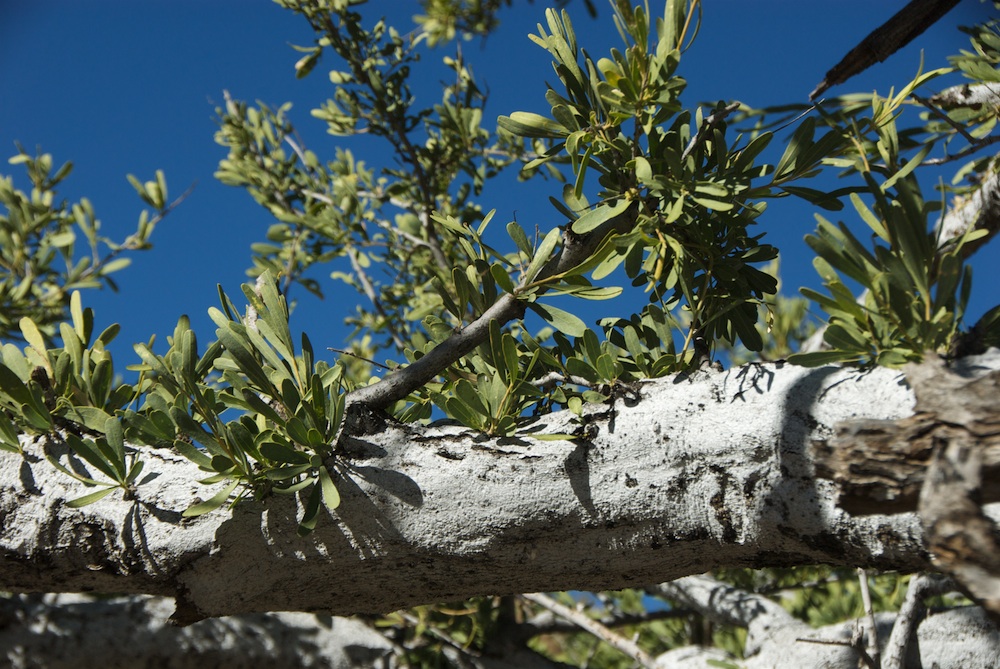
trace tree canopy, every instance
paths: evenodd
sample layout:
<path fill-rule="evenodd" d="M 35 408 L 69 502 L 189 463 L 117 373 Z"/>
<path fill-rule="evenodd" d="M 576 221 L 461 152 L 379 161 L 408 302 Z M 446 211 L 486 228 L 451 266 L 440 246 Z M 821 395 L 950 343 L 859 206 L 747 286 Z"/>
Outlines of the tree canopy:
<path fill-rule="evenodd" d="M 15 594 L 4 603 L 14 617 L 73 615 L 73 607 L 114 629 L 122 612 L 141 610 L 151 638 L 173 638 L 204 658 L 199 635 L 227 634 L 231 666 L 288 652 L 239 640 L 260 630 L 323 647 L 301 666 L 478 666 L 856 666 L 907 666 L 919 652 L 924 666 L 988 666 L 1000 648 L 995 529 L 997 380 L 1000 305 L 971 324 L 965 314 L 974 287 L 968 262 L 1000 228 L 994 133 L 1000 40 L 994 20 L 964 28 L 971 46 L 944 63 L 929 63 L 888 91 L 753 108 L 734 100 L 705 104 L 686 99 L 680 65 L 702 19 L 698 0 L 541 8 L 532 43 L 553 66 L 542 113 L 512 109 L 492 118 L 463 40 L 491 35 L 509 2 L 424 2 L 414 24 L 378 17 L 378 8 L 348 0 L 276 0 L 309 24 L 315 41 L 295 48 L 297 78 L 328 76 L 333 92 L 310 112 L 332 137 L 381 143 L 393 165 L 373 167 L 346 145 L 322 156 L 295 133 L 287 105 L 252 104 L 225 94 L 217 111 L 218 181 L 244 191 L 274 219 L 250 257 L 252 281 L 208 310 L 215 338 L 199 338 L 184 315 L 164 341 L 139 342 L 126 362 L 108 349 L 119 328 L 98 328 L 84 289 L 113 285 L 131 255 L 150 246 L 157 224 L 185 200 L 170 196 L 165 175 L 129 179 L 145 206 L 134 232 L 121 241 L 103 237 L 91 203 L 59 199 L 72 167 L 20 147 L 9 163 L 27 174 L 30 191 L 0 178 L 0 457 L 6 591 L 130 593 L 118 604 L 82 598 L 57 611 L 48 599 Z M 768 204 L 797 197 L 818 211 L 808 244 L 824 288 L 787 295 L 778 278 L 780 249 L 767 241 Z M 878 50 L 857 49 L 826 74 L 825 85 L 841 83 L 868 60 L 883 59 L 955 4 L 917 0 L 876 31 Z M 295 328 L 296 294 L 356 294 L 345 320 L 354 333 L 343 351 Z M 508 172 L 551 187 L 552 219 L 545 225 L 524 225 L 490 199 L 492 181 Z M 607 53 L 591 53 L 573 29 L 590 11 L 611 19 L 622 43 Z M 128 662 L 132 651 L 105 642 L 97 625 L 78 646 Z M 431 97 L 415 72 L 440 58 L 450 75 Z M 10 655 L 55 652 L 22 632 L 5 638 Z M 190 627 L 169 631 L 159 596 L 174 598 L 172 621 Z M 924 604 L 945 609 L 927 624 Z"/>

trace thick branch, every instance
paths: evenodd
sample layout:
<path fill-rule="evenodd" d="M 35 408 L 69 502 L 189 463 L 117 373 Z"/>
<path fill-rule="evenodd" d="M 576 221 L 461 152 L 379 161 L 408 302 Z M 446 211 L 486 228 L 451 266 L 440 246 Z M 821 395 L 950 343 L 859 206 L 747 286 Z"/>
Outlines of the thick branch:
<path fill-rule="evenodd" d="M 703 576 L 692 576 L 651 589 L 674 601 L 679 601 L 717 623 L 745 627 L 748 633 L 744 650 L 745 660 L 739 664 L 746 669 L 763 669 L 813 667 L 853 669 L 859 666 L 859 652 L 853 648 L 854 622 L 850 620 L 816 629 L 793 617 L 782 607 L 770 599 Z M 1000 652 L 1000 633 L 975 606 L 948 610 L 944 613 L 904 621 L 903 625 L 910 625 L 913 642 L 908 652 L 897 648 L 901 655 L 893 655 L 893 661 L 903 660 L 906 667 L 937 667 L 941 669 L 994 669 Z M 891 629 L 900 622 L 894 614 L 875 615 L 879 641 L 885 646 Z"/>
<path fill-rule="evenodd" d="M 183 458 L 163 449 L 142 451 L 145 471 L 131 501 L 116 493 L 78 510 L 65 505 L 89 490 L 44 462 L 43 452 L 67 458 L 57 443 L 26 444 L 26 456 L 0 453 L 0 589 L 11 591 L 95 591 L 178 596 L 178 620 L 270 610 L 297 610 L 339 614 L 377 612 L 477 595 L 573 589 L 599 590 L 660 582 L 718 567 L 785 566 L 820 563 L 918 571 L 928 566 L 920 525 L 914 515 L 851 517 L 835 506 L 833 483 L 814 479 L 809 443 L 844 420 L 860 416 L 886 419 L 908 415 L 914 401 L 898 373 L 883 369 L 866 372 L 764 365 L 740 375 L 740 370 L 653 381 L 639 387 L 641 400 L 589 407 L 582 420 L 565 411 L 539 418 L 515 438 L 488 439 L 456 426 L 416 427 L 383 422 L 365 436 L 346 434 L 341 442 L 334 477 L 343 500 L 338 510 L 305 539 L 296 535 L 301 500 L 285 497 L 251 500 L 191 520 L 179 515 L 197 495 L 205 499 L 217 491 L 194 482 L 205 475 Z M 527 432 L 581 434 L 574 442 L 533 440 Z"/>
<path fill-rule="evenodd" d="M 97 600 L 75 595 L 23 596 L 0 600 L 0 658 L 12 663 L 7 666 L 65 669 L 96 667 L 103 669 L 133 669 L 137 667 L 168 667 L 175 669 L 282 667 L 361 669 L 398 667 L 399 648 L 372 628 L 358 620 L 314 616 L 302 613 L 253 614 L 212 619 L 181 628 L 167 622 L 174 605 L 171 599 L 138 597 Z"/>

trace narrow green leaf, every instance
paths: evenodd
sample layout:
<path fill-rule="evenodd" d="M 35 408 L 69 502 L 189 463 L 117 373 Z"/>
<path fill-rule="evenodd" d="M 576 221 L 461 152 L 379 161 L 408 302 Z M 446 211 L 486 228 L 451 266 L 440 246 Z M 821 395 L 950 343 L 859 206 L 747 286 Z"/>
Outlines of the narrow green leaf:
<path fill-rule="evenodd" d="M 566 136 L 571 129 L 566 129 L 559 123 L 541 115 L 529 112 L 517 111 L 508 116 L 501 116 L 497 119 L 498 127 L 517 136 L 528 138 L 556 138 Z"/>
<path fill-rule="evenodd" d="M 299 524 L 298 533 L 301 536 L 306 536 L 314 530 L 319 518 L 321 506 L 322 490 L 320 485 L 313 485 L 312 489 L 307 499 L 303 513 L 303 517 Z"/>
<path fill-rule="evenodd" d="M 561 230 L 556 227 L 547 233 L 531 261 L 522 281 L 526 284 L 534 281 L 538 274 L 549 259 L 553 251 L 561 236 Z"/>
<path fill-rule="evenodd" d="M 80 508 L 96 502 L 102 499 L 115 490 L 118 486 L 109 486 L 102 489 L 80 497 L 72 499 L 66 503 L 66 506 L 70 508 Z"/>
<path fill-rule="evenodd" d="M 209 500 L 191 505 L 182 514 L 183 517 L 194 517 L 206 514 L 220 507 L 227 502 L 231 494 L 239 484 L 239 480 L 234 480 L 224 487 Z"/>

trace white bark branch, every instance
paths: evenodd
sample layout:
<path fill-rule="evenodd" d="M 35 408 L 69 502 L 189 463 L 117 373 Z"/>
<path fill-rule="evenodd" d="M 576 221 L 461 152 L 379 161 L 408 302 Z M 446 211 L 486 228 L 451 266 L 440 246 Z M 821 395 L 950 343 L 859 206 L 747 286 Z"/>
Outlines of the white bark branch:
<path fill-rule="evenodd" d="M 730 659 L 746 669 L 856 669 L 859 665 L 859 653 L 851 647 L 854 622 L 850 620 L 816 629 L 793 617 L 776 602 L 704 576 L 691 576 L 671 583 L 654 586 L 651 590 L 691 608 L 719 623 L 746 627 L 748 633 L 744 650 L 745 660 L 741 662 Z M 912 625 L 913 644 L 902 658 L 905 666 L 937 667 L 941 669 L 995 669 L 1000 652 L 1000 634 L 978 607 L 964 607 L 950 610 L 918 620 L 909 619 L 903 623 Z M 877 639 L 886 640 L 897 618 L 894 614 L 876 614 Z M 710 666 L 692 659 L 692 664 L 681 664 L 676 666 Z"/>
<path fill-rule="evenodd" d="M 77 595 L 47 595 L 40 597 L 23 597 L 0 601 L 0 656 L 13 668 L 78 669 L 85 666 L 106 669 L 134 669 L 138 667 L 168 667 L 172 669 L 202 669 L 206 667 L 225 667 L 229 669 L 253 669 L 259 667 L 309 667 L 317 669 L 392 669 L 401 666 L 398 647 L 360 620 L 296 613 L 256 614 L 210 619 L 182 628 L 167 623 L 173 607 L 172 599 L 139 597 L 99 600 Z"/>
<path fill-rule="evenodd" d="M 579 433 L 577 441 L 536 441 L 527 435 L 489 440 L 458 427 L 415 427 L 385 422 L 370 433 L 345 436 L 336 479 L 343 501 L 335 517 L 322 519 L 315 532 L 303 539 L 296 534 L 299 500 L 283 497 L 245 502 L 190 520 L 179 515 L 197 495 L 207 497 L 216 491 L 194 482 L 205 474 L 167 450 L 143 450 L 146 468 L 131 502 L 116 493 L 79 510 L 65 504 L 89 490 L 44 462 L 45 451 L 66 458 L 56 443 L 27 444 L 25 457 L 0 453 L 0 589 L 17 592 L 94 591 L 178 596 L 178 621 L 252 612 L 292 610 L 338 614 L 377 612 L 477 595 L 572 589 L 597 590 L 660 582 L 718 567 L 785 566 L 820 563 L 915 571 L 928 567 L 921 526 L 915 515 L 852 517 L 836 507 L 833 483 L 814 478 L 810 439 L 832 434 L 836 423 L 852 418 L 897 418 L 909 415 L 914 400 L 898 372 L 882 369 L 865 372 L 766 365 L 739 377 L 739 370 L 660 380 L 643 385 L 638 403 L 591 406 L 581 425 L 568 411 L 544 416 L 525 429 L 546 433 Z M 996 354 L 981 363 L 1000 366 Z"/>

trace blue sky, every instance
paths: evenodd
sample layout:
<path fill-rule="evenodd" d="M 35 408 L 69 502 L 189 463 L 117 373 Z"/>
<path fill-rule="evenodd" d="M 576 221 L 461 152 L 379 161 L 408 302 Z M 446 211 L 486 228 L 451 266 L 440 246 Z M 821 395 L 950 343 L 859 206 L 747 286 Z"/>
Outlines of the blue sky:
<path fill-rule="evenodd" d="M 227 89 L 236 99 L 259 100 L 272 105 L 293 101 L 292 117 L 308 146 L 322 158 L 333 156 L 337 141 L 308 113 L 332 93 L 325 72 L 334 62 L 325 59 L 310 78 L 296 81 L 292 66 L 299 56 L 289 44 L 312 44 L 312 33 L 304 19 L 265 0 L 0 0 L 0 142 L 4 158 L 14 154 L 14 141 L 52 153 L 57 162 L 72 160 L 76 167 L 61 194 L 68 199 L 91 198 L 107 236 L 120 239 L 132 231 L 142 204 L 124 177 L 128 172 L 149 180 L 156 169 L 164 169 L 173 197 L 196 182 L 194 193 L 155 232 L 152 251 L 135 255 L 133 265 L 116 276 L 122 290 L 84 293 L 84 303 L 96 309 L 98 325 L 120 322 L 124 328 L 115 348 L 120 364 L 134 361 L 130 344 L 156 333 L 162 342 L 182 313 L 189 314 L 203 342 L 215 329 L 204 312 L 217 304 L 216 284 L 221 283 L 235 299 L 249 263 L 249 244 L 262 240 L 271 218 L 242 191 L 219 184 L 211 176 L 225 151 L 213 142 L 214 109 Z M 684 103 L 738 99 L 754 106 L 803 101 L 825 72 L 865 35 L 905 4 L 902 0 L 815 2 L 784 0 L 705 0 L 704 25 L 697 41 L 680 63 L 689 84 Z M 525 37 L 543 17 L 545 2 L 518 0 L 501 15 L 502 27 L 488 41 L 463 44 L 464 56 L 491 92 L 487 118 L 522 109 L 545 112 L 545 81 L 554 79 L 546 54 Z M 928 69 L 945 65 L 945 56 L 967 47 L 968 39 L 954 28 L 985 16 L 989 6 L 974 0 L 967 0 L 910 47 L 829 94 L 876 90 L 883 94 L 906 83 L 917 70 L 922 48 Z M 783 251 L 783 278 L 786 290 L 818 284 L 811 266 L 812 254 L 801 240 L 814 226 L 810 208 L 781 201 L 761 220 L 769 241 Z M 483 194 L 483 207 L 497 208 L 499 222 L 516 215 L 521 224 L 546 230 L 563 222 L 546 200 L 560 191 L 553 181 L 521 186 L 511 176 Z M 343 316 L 353 310 L 354 297 L 327 281 L 327 300 L 319 302 L 300 290 L 293 328 L 307 330 L 317 349 L 344 344 Z M 619 42 L 606 4 L 598 0 L 599 19 L 590 20 L 580 0 L 568 4 L 581 42 L 596 59 Z M 973 320 L 997 301 L 997 263 L 977 260 Z M 417 2 L 374 0 L 366 11 L 408 30 Z M 356 156 L 378 164 L 381 149 L 368 154 L 363 143 L 352 145 Z M 418 100 L 437 101 L 440 89 L 417 90 Z M 22 189 L 26 179 L 14 168 L 4 165 L 0 172 L 11 174 Z M 431 67 L 450 51 L 440 49 L 424 57 Z M 839 215 L 851 222 L 847 209 Z"/>

